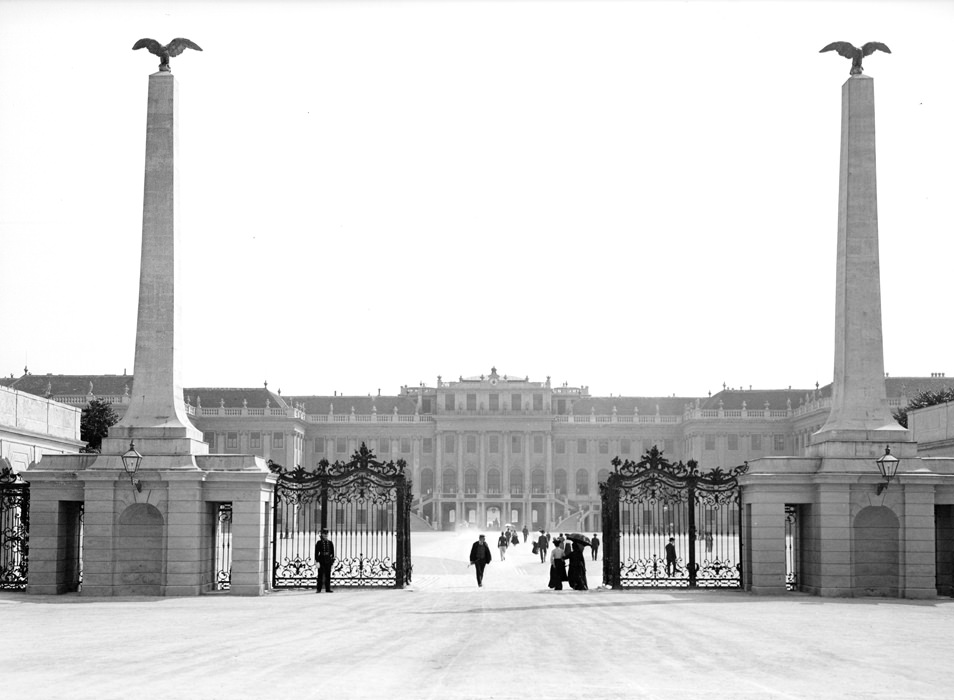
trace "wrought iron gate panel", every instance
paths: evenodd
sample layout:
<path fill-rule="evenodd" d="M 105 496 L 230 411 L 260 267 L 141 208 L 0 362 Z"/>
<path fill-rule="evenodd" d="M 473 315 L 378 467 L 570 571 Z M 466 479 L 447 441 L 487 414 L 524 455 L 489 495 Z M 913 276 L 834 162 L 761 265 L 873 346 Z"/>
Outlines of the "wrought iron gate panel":
<path fill-rule="evenodd" d="M 786 554 L 786 591 L 798 591 L 798 558 L 800 550 L 799 537 L 798 507 L 795 505 L 785 504 L 785 532 Z"/>
<path fill-rule="evenodd" d="M 322 528 L 329 528 L 329 539 L 334 543 L 336 559 L 332 572 L 332 584 L 340 586 L 384 586 L 401 588 L 411 581 L 410 540 L 410 483 L 404 473 L 405 461 L 380 462 L 363 442 L 348 463 L 321 461 L 315 471 L 309 472 L 300 467 L 288 472 L 278 465 L 271 466 L 279 475 L 276 487 L 274 527 L 273 588 L 313 587 L 316 581 L 317 564 L 314 558 L 314 548 Z"/>
<path fill-rule="evenodd" d="M 3 467 L 0 471 L 0 589 L 11 590 L 23 590 L 27 586 L 29 551 L 29 485 L 10 467 Z"/>
<path fill-rule="evenodd" d="M 213 590 L 230 590 L 231 586 L 232 551 L 232 502 L 221 502 L 215 504 L 213 567 Z"/>
<path fill-rule="evenodd" d="M 638 463 L 613 459 L 614 472 L 600 486 L 602 502 L 604 550 L 604 584 L 614 587 L 742 587 L 740 499 L 738 477 L 748 468 L 745 464 L 724 473 L 720 467 L 700 474 L 696 462 L 670 464 L 654 446 Z M 666 547 L 671 537 L 677 558 L 672 566 L 667 564 Z"/>

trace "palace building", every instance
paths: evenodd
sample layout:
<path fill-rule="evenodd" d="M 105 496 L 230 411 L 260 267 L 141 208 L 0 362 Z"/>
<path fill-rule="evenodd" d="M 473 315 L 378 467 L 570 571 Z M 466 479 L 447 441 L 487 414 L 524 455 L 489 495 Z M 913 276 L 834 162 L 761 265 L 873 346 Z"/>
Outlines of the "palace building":
<path fill-rule="evenodd" d="M 702 397 L 592 397 L 587 386 L 573 387 L 506 374 L 492 368 L 488 374 L 447 381 L 438 376 L 435 386 L 403 386 L 397 395 L 284 396 L 267 388 L 184 388 L 187 412 L 214 454 L 253 454 L 288 467 L 312 468 L 322 459 L 347 461 L 363 442 L 383 461 L 405 459 L 413 485 L 413 511 L 437 528 L 504 526 L 559 529 L 563 522 L 595 532 L 600 524 L 599 482 L 607 479 L 614 457 L 636 461 L 655 444 L 672 461 L 696 460 L 702 470 L 733 467 L 764 456 L 803 456 L 812 436 L 825 422 L 830 410 L 831 385 L 809 389 L 758 390 L 725 387 L 714 395 Z M 79 408 L 95 398 L 111 403 L 120 418 L 125 413 L 134 379 L 131 375 L 35 375 L 28 372 L 20 377 L 0 380 L 1 386 Z M 920 391 L 950 386 L 952 382 L 940 374 L 929 377 L 891 377 L 884 379 L 890 407 L 901 407 Z"/>

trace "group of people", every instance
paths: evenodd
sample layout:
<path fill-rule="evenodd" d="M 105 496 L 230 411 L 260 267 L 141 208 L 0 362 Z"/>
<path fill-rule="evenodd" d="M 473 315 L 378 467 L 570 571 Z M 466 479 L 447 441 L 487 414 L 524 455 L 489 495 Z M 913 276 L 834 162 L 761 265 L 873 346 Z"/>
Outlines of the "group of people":
<path fill-rule="evenodd" d="M 584 552 L 587 546 L 591 547 L 593 561 L 597 559 L 600 542 L 598 535 L 594 533 L 592 539 L 579 536 L 566 536 L 561 533 L 552 541 L 552 551 L 549 557 L 550 565 L 548 587 L 553 590 L 562 590 L 564 581 L 574 590 L 588 590 Z M 486 541 L 485 535 L 480 534 L 477 542 L 473 543 L 470 554 L 470 564 L 475 566 L 478 587 L 482 587 L 484 570 L 493 560 L 490 548 Z M 508 528 L 498 537 L 498 547 L 501 561 L 504 561 L 508 547 L 520 543 L 516 530 L 512 531 Z M 541 563 L 547 562 L 547 553 L 551 545 L 551 536 L 547 531 L 540 530 L 539 535 L 533 545 L 533 552 L 540 554 Z M 525 526 L 523 532 L 525 542 L 529 534 Z"/>

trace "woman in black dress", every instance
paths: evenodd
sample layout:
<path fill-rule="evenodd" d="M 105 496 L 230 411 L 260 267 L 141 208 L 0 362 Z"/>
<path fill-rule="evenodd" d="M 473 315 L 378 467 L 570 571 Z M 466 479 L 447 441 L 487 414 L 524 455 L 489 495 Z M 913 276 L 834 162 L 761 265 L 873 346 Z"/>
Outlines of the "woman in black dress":
<path fill-rule="evenodd" d="M 569 566 L 568 577 L 569 585 L 575 590 L 588 590 L 584 553 L 584 545 L 579 542 L 574 541 L 572 550 L 569 556 Z"/>
<path fill-rule="evenodd" d="M 567 580 L 567 575 L 565 557 L 561 539 L 555 540 L 550 559 L 551 562 L 549 584 L 549 588 L 556 590 L 563 590 L 563 582 Z"/>

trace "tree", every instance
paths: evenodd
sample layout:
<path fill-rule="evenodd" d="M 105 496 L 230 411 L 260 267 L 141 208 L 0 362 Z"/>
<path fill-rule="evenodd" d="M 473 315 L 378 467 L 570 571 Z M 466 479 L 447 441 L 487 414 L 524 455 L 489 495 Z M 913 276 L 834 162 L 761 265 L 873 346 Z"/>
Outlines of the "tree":
<path fill-rule="evenodd" d="M 110 404 L 99 399 L 94 399 L 82 410 L 81 419 L 81 439 L 87 443 L 84 452 L 100 452 L 102 440 L 107 436 L 109 428 L 118 422 L 118 417 Z"/>
<path fill-rule="evenodd" d="M 912 398 L 906 406 L 893 410 L 892 415 L 899 424 L 906 428 L 908 427 L 908 423 L 907 416 L 909 411 L 949 402 L 954 401 L 954 387 L 945 387 L 938 390 L 925 389 L 921 391 Z"/>

